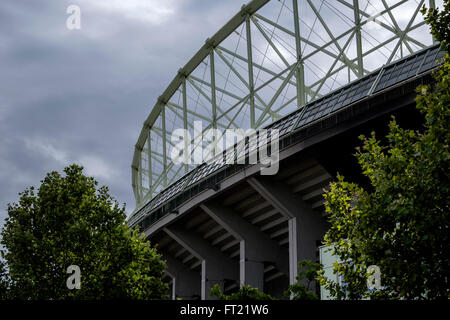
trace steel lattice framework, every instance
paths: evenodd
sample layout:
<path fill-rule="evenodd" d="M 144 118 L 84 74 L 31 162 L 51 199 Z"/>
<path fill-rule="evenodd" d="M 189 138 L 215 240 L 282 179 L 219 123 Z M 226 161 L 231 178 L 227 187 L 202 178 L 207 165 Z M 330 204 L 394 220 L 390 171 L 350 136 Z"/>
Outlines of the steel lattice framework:
<path fill-rule="evenodd" d="M 248 4 L 211 38 L 207 39 L 203 46 L 179 72 L 158 100 L 145 122 L 135 148 L 132 166 L 132 185 L 136 200 L 136 210 L 161 191 L 193 169 L 196 165 L 176 164 L 170 160 L 171 136 L 174 129 L 183 128 L 190 132 L 193 142 L 197 141 L 193 126 L 194 121 L 202 121 L 203 129 L 216 128 L 221 130 L 236 128 L 246 129 L 263 127 L 320 97 L 368 74 L 386 64 L 431 45 L 433 41 L 419 11 L 424 4 L 435 8 L 435 0 L 254 0 Z M 196 143 L 191 151 L 204 146 Z"/>

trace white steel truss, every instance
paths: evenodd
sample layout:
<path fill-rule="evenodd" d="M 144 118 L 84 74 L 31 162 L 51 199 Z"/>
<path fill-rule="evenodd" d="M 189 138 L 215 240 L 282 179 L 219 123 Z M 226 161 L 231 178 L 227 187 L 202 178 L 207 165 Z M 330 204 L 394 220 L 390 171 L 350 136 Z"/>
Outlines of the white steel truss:
<path fill-rule="evenodd" d="M 195 141 L 193 121 L 202 121 L 204 130 L 211 128 L 225 129 L 230 128 L 260 128 L 320 97 L 370 73 L 383 65 L 431 45 L 433 41 L 419 10 L 424 5 L 433 7 L 441 2 L 432 0 L 254 0 L 248 4 L 211 38 L 207 39 L 204 45 L 179 72 L 158 100 L 146 121 L 136 144 L 132 167 L 132 184 L 138 209 L 151 198 L 195 167 L 187 164 L 177 165 L 169 160 L 172 131 L 180 127 L 188 130 Z M 196 144 L 192 151 L 203 146 Z"/>

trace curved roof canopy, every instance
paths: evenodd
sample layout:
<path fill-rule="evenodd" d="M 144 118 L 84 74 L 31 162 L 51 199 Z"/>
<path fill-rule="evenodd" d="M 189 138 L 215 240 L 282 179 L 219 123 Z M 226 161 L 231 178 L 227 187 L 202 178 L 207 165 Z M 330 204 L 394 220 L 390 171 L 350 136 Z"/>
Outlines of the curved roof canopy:
<path fill-rule="evenodd" d="M 246 129 L 263 127 L 321 97 L 326 94 L 368 74 L 386 64 L 427 47 L 433 42 L 419 9 L 424 5 L 435 6 L 434 0 L 263 0 L 255 0 L 244 6 L 231 20 L 209 39 L 193 57 L 178 73 L 157 101 L 145 122 L 135 148 L 132 166 L 132 185 L 136 200 L 136 211 L 157 194 L 195 168 L 196 164 L 175 164 L 170 157 L 173 146 L 171 139 L 172 132 L 178 128 L 188 130 L 192 139 L 192 153 L 203 146 L 195 136 L 200 134 L 194 130 L 194 121 L 201 121 L 203 129 L 216 128 L 220 130 L 239 128 Z"/>

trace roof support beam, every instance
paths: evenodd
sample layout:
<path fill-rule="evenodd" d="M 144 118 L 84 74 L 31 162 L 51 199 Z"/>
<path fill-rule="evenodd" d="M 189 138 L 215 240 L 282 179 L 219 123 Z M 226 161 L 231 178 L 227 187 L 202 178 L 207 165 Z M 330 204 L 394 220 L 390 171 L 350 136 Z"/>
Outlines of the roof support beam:
<path fill-rule="evenodd" d="M 368 19 L 362 22 L 361 21 L 361 26 L 365 24 L 369 21 L 373 21 L 383 27 L 387 30 L 398 36 L 400 36 L 399 35 L 395 29 L 383 22 L 379 20 L 377 20 L 377 18 L 390 11 L 391 11 L 397 7 L 408 1 L 409 0 L 404 0 L 398 2 L 394 4 L 390 7 L 380 12 L 375 15 L 372 15 L 367 13 L 362 10 L 359 10 L 360 14 L 366 18 Z M 425 48 L 424 44 L 406 35 L 404 40 L 414 43 L 419 46 L 423 48 Z M 338 1 L 342 4 L 352 9 L 353 9 L 353 6 L 349 3 L 348 3 L 344 0 L 336 0 Z M 422 23 L 417 24 L 422 26 Z"/>
<path fill-rule="evenodd" d="M 256 125 L 258 128 L 261 124 L 264 117 L 278 98 L 281 93 L 288 83 L 289 81 L 292 77 L 297 68 L 298 63 L 297 63 L 290 67 L 290 70 L 288 74 L 285 79 L 280 86 L 263 112 L 258 118 L 259 119 L 256 121 Z"/>
<path fill-rule="evenodd" d="M 139 202 L 143 197 L 142 188 L 142 170 L 138 170 L 138 198 Z M 140 151 L 138 155 L 139 163 L 139 167 L 143 166 L 142 165 L 142 152 Z"/>
<path fill-rule="evenodd" d="M 288 262 L 288 252 L 256 227 L 228 207 L 210 202 L 200 206 L 208 215 L 240 241 L 240 284 L 253 286 L 263 290 L 264 281 L 263 276 L 264 262 L 270 262 L 287 276 L 289 271 Z"/>
<path fill-rule="evenodd" d="M 307 59 L 318 52 L 322 52 L 328 55 L 333 58 L 335 58 L 338 56 L 325 48 L 328 47 L 336 41 L 345 36 L 354 30 L 350 29 L 349 30 L 338 36 L 331 41 L 321 46 L 320 46 L 304 37 L 300 37 L 300 40 L 316 49 L 316 50 L 312 52 L 307 55 L 303 56 L 303 60 Z M 253 15 L 259 19 L 260 19 L 293 37 L 297 37 L 295 33 L 266 18 L 258 14 Z M 341 57 L 341 61 L 345 63 L 346 61 Z M 353 62 L 353 66 L 356 67 L 356 66 Z"/>
<path fill-rule="evenodd" d="M 187 112 L 188 114 L 187 101 L 187 93 L 186 78 L 187 77 L 183 76 L 182 85 L 182 89 L 183 115 L 184 137 L 185 146 L 184 147 L 185 152 L 183 153 L 184 155 L 185 169 L 185 173 L 188 173 L 189 169 L 189 165 L 188 164 L 190 155 L 185 151 L 189 150 L 189 144 L 187 135 L 188 131 L 188 119 Z"/>
<path fill-rule="evenodd" d="M 194 82 L 192 77 L 190 75 L 187 79 L 190 84 L 209 102 L 213 105 L 214 104 L 212 98 L 211 98 Z M 214 119 L 214 115 L 212 120 L 216 119 L 214 120 L 216 121 L 212 121 L 212 124 L 216 123 L 217 125 L 217 113 Z M 219 108 L 218 108 L 216 104 L 216 107 L 213 109 L 219 109 L 219 110 L 222 114 L 226 114 Z M 225 116 L 229 122 L 230 121 L 232 120 L 227 116 L 225 115 Z M 211 87 L 212 89 L 212 85 L 208 85 Z M 237 125 L 235 124 L 234 124 L 235 126 Z M 213 126 L 214 128 L 214 125 Z"/>
<path fill-rule="evenodd" d="M 286 78 L 283 78 L 278 74 L 272 70 L 266 68 L 256 63 L 253 63 L 253 66 L 275 77 L 278 77 L 283 80 Z M 242 56 L 223 47 L 219 46 L 218 45 L 218 49 L 239 59 L 245 62 L 247 62 L 247 60 L 246 58 Z M 291 81 L 290 83 L 295 86 L 295 82 Z"/>
<path fill-rule="evenodd" d="M 257 178 L 253 177 L 246 181 L 265 199 L 282 214 L 288 218 L 289 244 L 289 278 L 291 284 L 295 283 L 298 270 L 297 262 L 306 258 L 314 261 L 316 256 L 316 241 L 321 240 L 325 232 L 328 228 L 327 224 L 320 214 L 312 210 L 311 206 L 295 196 L 287 186 L 266 176 L 261 176 Z"/>
<path fill-rule="evenodd" d="M 307 0 L 308 3 L 311 8 L 314 12 L 316 16 L 319 20 L 334 44 L 339 51 L 341 52 L 343 51 L 341 47 L 331 31 L 328 26 L 323 19 L 320 13 L 311 1 L 312 0 Z M 348 67 L 350 69 L 353 71 L 356 76 L 357 72 L 353 65 L 349 63 L 350 59 L 344 53 L 342 56 L 343 61 Z"/>
<path fill-rule="evenodd" d="M 168 253 L 166 252 L 161 252 L 163 260 L 167 262 L 168 273 L 172 277 L 173 283 L 174 299 L 178 298 L 187 299 L 187 300 L 197 298 L 195 297 L 200 297 L 201 291 L 201 276 L 196 272 L 191 270 L 191 269 Z"/>
<path fill-rule="evenodd" d="M 232 260 L 215 247 L 198 235 L 192 232 L 177 226 L 168 226 L 163 229 L 167 234 L 190 252 L 194 256 L 202 261 L 201 292 L 201 300 L 210 299 L 209 294 L 211 288 L 217 283 L 223 288 L 223 286 L 225 279 L 229 279 L 237 281 L 238 277 L 238 268 Z"/>
<path fill-rule="evenodd" d="M 175 108 L 183 112 L 184 115 L 184 107 L 180 106 L 179 105 L 172 102 L 168 102 L 167 106 L 175 113 L 179 116 L 181 117 L 181 114 L 176 111 Z M 206 117 L 191 110 L 188 110 L 187 108 L 186 113 L 187 113 L 192 115 L 198 118 L 209 122 L 211 119 Z M 194 127 L 193 123 L 186 123 L 186 125 L 189 129 L 189 126 L 192 130 Z"/>
<path fill-rule="evenodd" d="M 349 37 L 345 44 L 343 48 L 341 48 L 339 53 L 338 58 L 336 58 L 331 66 L 328 71 L 326 75 L 323 77 L 319 86 L 316 90 L 315 95 L 314 93 L 313 99 L 314 101 L 314 99 L 321 89 L 322 87 L 329 78 L 330 80 L 330 76 L 333 70 L 340 58 L 344 53 L 344 51 L 348 46 L 353 38 L 354 34 L 353 32 Z"/>
<path fill-rule="evenodd" d="M 148 171 L 149 185 L 149 189 L 151 189 L 152 185 L 152 162 L 151 143 L 151 131 L 149 131 L 147 141 L 147 148 L 148 166 Z"/>
<path fill-rule="evenodd" d="M 217 129 L 217 108 L 216 95 L 215 74 L 214 49 L 213 51 L 213 47 L 210 52 L 210 71 L 211 89 L 211 93 L 212 113 L 212 119 L 213 129 Z"/>
<path fill-rule="evenodd" d="M 216 48 L 216 52 L 218 55 L 222 60 L 238 78 L 249 90 L 250 92 L 250 86 L 249 84 L 236 69 L 229 60 L 225 57 L 221 51 Z M 254 95 L 257 100 L 258 98 L 259 103 L 265 108 L 266 104 L 256 92 L 254 92 Z M 272 112 L 271 113 L 272 117 L 277 118 L 281 117 L 279 115 Z M 255 107 L 260 108 L 263 110 L 262 108 L 255 104 Z"/>
<path fill-rule="evenodd" d="M 162 114 L 162 141 L 164 148 L 163 146 L 163 164 L 164 168 L 163 175 L 163 186 L 166 187 L 167 185 L 167 158 L 166 149 L 167 149 L 165 146 L 167 145 L 166 136 L 166 123 L 165 110 L 166 106 L 165 104 L 162 108 L 161 112 Z"/>
<path fill-rule="evenodd" d="M 424 2 L 424 0 L 421 0 L 416 9 L 408 24 L 401 34 L 400 38 L 392 52 L 391 55 L 388 60 L 387 63 L 390 63 L 395 56 L 396 53 L 398 49 L 404 40 L 412 25 L 414 21 Z"/>
<path fill-rule="evenodd" d="M 277 74 L 277 73 L 258 64 L 254 62 L 253 61 L 253 66 L 269 74 L 274 77 L 275 78 L 273 78 L 257 88 L 255 88 L 255 93 L 260 89 L 265 86 L 269 83 L 278 78 L 279 79 L 283 80 L 287 79 L 281 75 L 286 71 L 286 69 Z M 247 63 L 247 59 L 244 57 L 223 47 L 219 46 L 218 45 L 217 49 L 227 53 Z M 313 94 L 313 93 L 310 86 L 305 86 L 305 91 L 309 94 Z M 289 80 L 289 84 L 290 84 L 294 86 L 296 85 L 295 81 Z M 279 115 L 275 116 L 273 117 L 275 118 L 279 117 Z"/>
<path fill-rule="evenodd" d="M 263 29 L 256 18 L 254 17 L 251 18 L 257 28 L 269 44 L 272 48 L 274 50 L 285 65 L 287 67 L 289 67 L 289 63 L 288 62 L 271 39 Z"/>
<path fill-rule="evenodd" d="M 245 19 L 246 25 L 246 31 L 247 49 L 248 71 L 249 79 L 250 111 L 250 128 L 255 128 L 255 109 L 254 86 L 253 67 L 252 48 L 251 35 L 251 31 L 250 16 L 251 15 L 247 14 Z"/>
<path fill-rule="evenodd" d="M 363 66 L 362 45 L 361 32 L 360 21 L 359 4 L 359 0 L 353 0 L 354 12 L 354 20 L 356 28 L 356 44 L 357 50 L 358 68 L 357 70 L 358 72 L 357 77 L 362 77 L 364 72 L 363 71 Z"/>
<path fill-rule="evenodd" d="M 297 58 L 300 62 L 297 67 L 296 74 L 297 100 L 297 108 L 303 107 L 306 103 L 305 87 L 304 74 L 304 65 L 303 58 L 301 50 L 301 38 L 299 22 L 298 4 L 297 0 L 293 0 L 293 9 L 294 23 L 296 46 L 296 50 Z"/>
<path fill-rule="evenodd" d="M 216 91 L 219 92 L 223 93 L 228 96 L 237 100 L 241 101 L 246 97 L 240 97 L 233 93 L 229 91 L 216 86 Z M 209 87 L 212 87 L 212 85 L 206 81 L 199 78 L 191 75 L 190 78 L 191 79 L 196 81 Z"/>
<path fill-rule="evenodd" d="M 386 9 L 388 10 L 388 14 L 393 24 L 395 29 L 398 36 L 401 36 L 401 30 L 394 17 L 391 10 L 389 10 L 388 3 L 387 5 L 386 0 L 382 0 L 382 2 L 385 8 Z M 411 54 L 413 51 L 408 42 L 405 39 L 404 43 L 407 47 Z M 358 10 L 359 12 L 359 7 Z"/>

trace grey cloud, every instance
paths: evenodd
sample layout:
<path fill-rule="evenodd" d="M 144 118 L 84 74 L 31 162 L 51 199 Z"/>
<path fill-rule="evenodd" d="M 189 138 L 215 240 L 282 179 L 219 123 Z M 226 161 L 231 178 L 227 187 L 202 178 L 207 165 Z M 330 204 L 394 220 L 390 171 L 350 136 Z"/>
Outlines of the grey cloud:
<path fill-rule="evenodd" d="M 85 161 L 101 184 L 107 184 L 113 196 L 121 203 L 127 203 L 127 213 L 131 212 L 134 207 L 134 198 L 132 194 L 130 168 L 134 145 L 141 129 L 142 124 L 158 97 L 175 75 L 177 71 L 202 45 L 204 40 L 215 32 L 240 9 L 243 1 L 212 1 L 198 0 L 182 1 L 172 17 L 159 24 L 152 24 L 125 16 L 121 12 L 105 10 L 86 1 L 37 1 L 12 0 L 1 3 L 0 11 L 0 226 L 6 215 L 6 203 L 18 201 L 18 193 L 31 185 L 38 185 L 47 171 L 62 170 L 65 165 L 75 161 Z M 79 4 L 82 11 L 82 30 L 70 31 L 65 28 L 66 9 L 69 4 Z M 113 174 L 105 175 L 101 166 L 109 168 Z"/>

